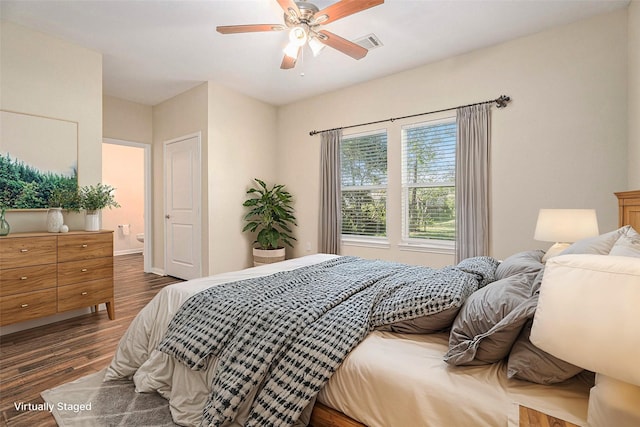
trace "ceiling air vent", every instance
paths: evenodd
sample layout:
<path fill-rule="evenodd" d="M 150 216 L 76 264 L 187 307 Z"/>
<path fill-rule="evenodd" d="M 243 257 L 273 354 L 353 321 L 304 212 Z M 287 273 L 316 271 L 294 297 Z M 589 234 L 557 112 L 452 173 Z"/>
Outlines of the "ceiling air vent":
<path fill-rule="evenodd" d="M 369 50 L 370 50 L 383 46 L 383 45 L 379 38 L 374 34 L 370 34 L 354 41 L 357 44 Z"/>

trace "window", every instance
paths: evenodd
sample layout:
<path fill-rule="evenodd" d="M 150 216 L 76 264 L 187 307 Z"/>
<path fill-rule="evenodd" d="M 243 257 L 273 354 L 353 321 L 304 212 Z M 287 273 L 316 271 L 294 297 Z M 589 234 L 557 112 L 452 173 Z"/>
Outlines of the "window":
<path fill-rule="evenodd" d="M 424 242 L 428 240 L 455 242 L 455 173 L 456 123 L 454 118 L 445 120 L 411 125 L 402 127 L 402 160 L 403 238 L 407 240 L 420 239 Z"/>
<path fill-rule="evenodd" d="M 342 231 L 343 235 L 353 236 L 386 237 L 387 165 L 387 135 L 385 130 L 376 132 L 354 135 L 344 137 L 341 146 Z"/>

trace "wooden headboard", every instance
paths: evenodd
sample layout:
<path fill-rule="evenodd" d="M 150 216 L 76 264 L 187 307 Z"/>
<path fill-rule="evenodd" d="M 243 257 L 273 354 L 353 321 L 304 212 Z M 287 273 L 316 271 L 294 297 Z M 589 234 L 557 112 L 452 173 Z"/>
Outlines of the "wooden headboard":
<path fill-rule="evenodd" d="M 640 230 L 640 190 L 636 190 L 634 191 L 628 191 L 615 193 L 619 202 L 619 226 L 630 225 L 636 230 Z"/>

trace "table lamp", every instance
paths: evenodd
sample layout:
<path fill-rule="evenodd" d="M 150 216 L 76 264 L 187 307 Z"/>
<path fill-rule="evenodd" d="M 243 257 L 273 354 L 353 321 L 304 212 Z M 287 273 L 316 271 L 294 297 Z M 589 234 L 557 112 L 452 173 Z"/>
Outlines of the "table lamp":
<path fill-rule="evenodd" d="M 543 262 L 561 252 L 574 242 L 589 237 L 597 236 L 599 234 L 596 213 L 595 209 L 540 209 L 534 235 L 534 239 L 540 241 L 555 242 L 547 252 L 543 258 Z"/>

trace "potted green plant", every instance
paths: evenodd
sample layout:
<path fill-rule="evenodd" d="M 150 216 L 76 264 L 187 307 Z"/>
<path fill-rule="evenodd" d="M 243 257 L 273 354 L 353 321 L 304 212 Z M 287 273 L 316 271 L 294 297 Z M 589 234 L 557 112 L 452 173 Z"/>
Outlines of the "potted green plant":
<path fill-rule="evenodd" d="M 98 231 L 100 228 L 100 210 L 107 208 L 116 208 L 120 207 L 112 193 L 116 190 L 111 186 L 99 183 L 95 185 L 86 186 L 79 188 L 79 207 L 85 211 L 85 231 Z"/>
<path fill-rule="evenodd" d="M 276 184 L 269 188 L 264 181 L 256 178 L 255 181 L 258 185 L 247 191 L 248 199 L 242 204 L 250 210 L 243 219 L 247 222 L 242 232 L 257 233 L 255 242 L 258 246 L 253 248 L 254 265 L 260 265 L 285 260 L 285 249 L 283 244 L 293 248 L 292 241 L 296 240 L 292 235 L 291 226 L 297 225 L 293 211 L 291 194 L 284 189 L 284 185 Z"/>

